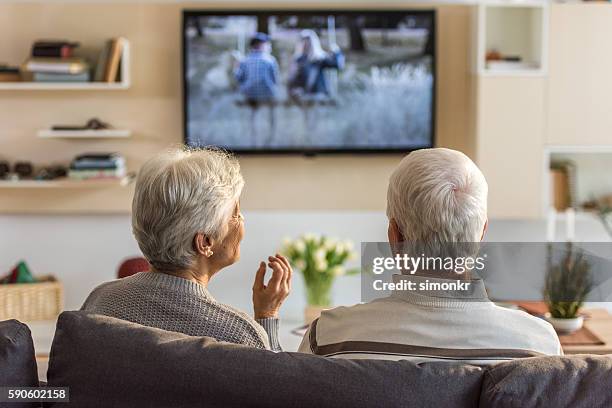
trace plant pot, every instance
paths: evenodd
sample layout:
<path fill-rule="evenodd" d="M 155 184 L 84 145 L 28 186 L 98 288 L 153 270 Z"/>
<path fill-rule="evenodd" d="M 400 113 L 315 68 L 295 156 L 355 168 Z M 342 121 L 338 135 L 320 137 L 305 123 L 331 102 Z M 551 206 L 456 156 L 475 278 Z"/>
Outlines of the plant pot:
<path fill-rule="evenodd" d="M 582 315 L 572 318 L 555 318 L 550 315 L 550 313 L 546 313 L 545 318 L 553 327 L 558 333 L 571 333 L 576 331 L 583 327 L 584 319 Z"/>
<path fill-rule="evenodd" d="M 329 307 L 327 306 L 309 305 L 305 307 L 304 314 L 304 323 L 310 325 L 313 321 L 319 317 L 322 311 L 328 309 Z"/>

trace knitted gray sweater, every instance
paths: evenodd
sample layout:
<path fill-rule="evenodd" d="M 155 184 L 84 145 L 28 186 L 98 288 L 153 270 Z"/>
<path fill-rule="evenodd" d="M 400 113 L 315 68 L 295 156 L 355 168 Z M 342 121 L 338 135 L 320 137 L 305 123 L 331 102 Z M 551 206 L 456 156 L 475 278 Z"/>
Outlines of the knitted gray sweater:
<path fill-rule="evenodd" d="M 108 282 L 97 287 L 89 296 L 82 307 L 85 311 L 117 318 L 148 326 L 195 336 L 208 336 L 221 341 L 241 344 L 263 349 L 281 350 L 278 338 L 279 319 L 275 318 L 260 319 L 256 321 L 245 313 L 216 301 L 204 286 L 190 280 L 162 273 L 142 272 L 128 277 Z"/>

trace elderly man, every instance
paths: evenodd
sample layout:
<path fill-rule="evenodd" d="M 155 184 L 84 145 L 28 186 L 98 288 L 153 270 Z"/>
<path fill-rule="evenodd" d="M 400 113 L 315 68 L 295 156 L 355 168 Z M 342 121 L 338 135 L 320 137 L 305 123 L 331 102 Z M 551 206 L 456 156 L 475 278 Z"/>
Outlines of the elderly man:
<path fill-rule="evenodd" d="M 325 311 L 311 325 L 298 351 L 333 357 L 461 361 L 483 364 L 524 357 L 561 354 L 560 343 L 551 325 L 544 321 L 521 311 L 499 307 L 489 300 L 482 280 L 458 275 L 452 281 L 447 273 L 420 270 L 412 275 L 394 275 L 395 282 L 409 279 L 417 284 L 426 282 L 449 283 L 468 281 L 471 289 L 467 291 L 420 291 L 400 290 L 387 297 L 350 307 L 340 307 Z M 482 173 L 468 157 L 457 151 L 439 148 L 416 151 L 404 158 L 390 178 L 387 197 L 388 237 L 391 246 L 397 248 L 399 243 L 416 243 L 427 251 L 434 251 L 461 243 L 473 243 L 481 241 L 487 228 L 487 184 Z"/>

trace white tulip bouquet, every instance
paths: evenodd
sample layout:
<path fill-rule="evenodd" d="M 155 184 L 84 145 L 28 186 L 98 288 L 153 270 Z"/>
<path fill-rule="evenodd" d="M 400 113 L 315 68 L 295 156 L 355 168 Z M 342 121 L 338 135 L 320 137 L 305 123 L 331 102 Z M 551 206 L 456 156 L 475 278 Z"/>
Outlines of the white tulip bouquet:
<path fill-rule="evenodd" d="M 307 303 L 312 306 L 331 306 L 331 289 L 334 279 L 338 276 L 359 274 L 359 268 L 346 269 L 345 264 L 350 260 L 356 258 L 357 254 L 353 249 L 353 243 L 349 241 L 343 241 L 313 234 L 306 234 L 293 240 L 288 238 L 284 240 L 281 252 L 288 259 L 292 266 L 303 274 L 306 287 Z"/>

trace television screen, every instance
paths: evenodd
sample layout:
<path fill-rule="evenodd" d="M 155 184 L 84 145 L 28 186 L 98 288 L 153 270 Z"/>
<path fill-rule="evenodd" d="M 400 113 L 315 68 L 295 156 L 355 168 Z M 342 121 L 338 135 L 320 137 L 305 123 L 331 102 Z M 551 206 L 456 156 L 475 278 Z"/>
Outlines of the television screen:
<path fill-rule="evenodd" d="M 185 142 L 194 147 L 215 145 L 236 152 L 357 152 L 406 151 L 432 146 L 434 137 L 435 56 L 435 12 L 410 10 L 377 12 L 302 12 L 217 12 L 184 11 L 183 20 L 184 100 Z"/>

